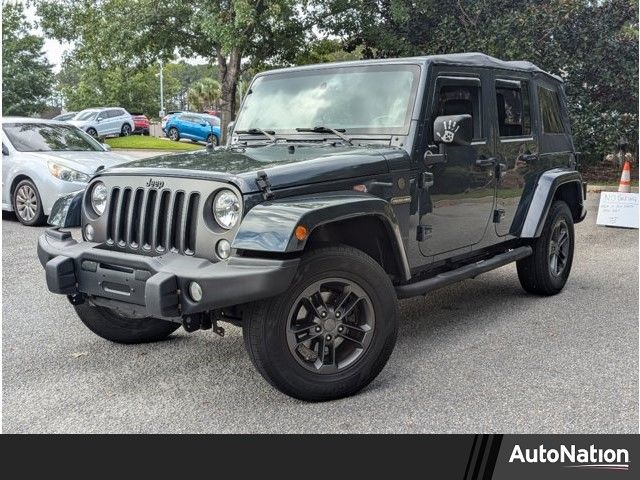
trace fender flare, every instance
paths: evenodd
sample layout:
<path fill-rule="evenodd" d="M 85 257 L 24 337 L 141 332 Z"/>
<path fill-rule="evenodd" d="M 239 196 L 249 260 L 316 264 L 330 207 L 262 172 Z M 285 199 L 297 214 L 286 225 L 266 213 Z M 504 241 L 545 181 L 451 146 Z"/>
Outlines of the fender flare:
<path fill-rule="evenodd" d="M 81 220 L 82 200 L 85 190 L 85 189 L 60 196 L 55 202 L 51 209 L 48 220 L 48 224 L 60 227 L 77 227 L 81 226 Z"/>
<path fill-rule="evenodd" d="M 244 218 L 232 244 L 231 248 L 259 252 L 284 254 L 304 251 L 307 239 L 300 241 L 294 235 L 297 225 L 304 225 L 311 234 L 319 226 L 347 219 L 366 216 L 374 216 L 380 219 L 386 227 L 399 269 L 403 277 L 408 280 L 411 275 L 399 224 L 389 203 L 382 199 L 365 193 L 351 192 L 330 192 L 289 198 L 264 202 L 251 209 Z"/>
<path fill-rule="evenodd" d="M 574 221 L 577 223 L 583 220 L 586 215 L 586 211 L 584 207 L 584 194 L 582 177 L 579 171 L 561 168 L 557 168 L 545 172 L 539 176 L 533 192 L 523 198 L 523 203 L 521 206 L 527 207 L 526 214 L 522 217 L 522 221 L 517 223 L 522 226 L 515 230 L 514 234 L 522 238 L 536 238 L 540 236 L 543 228 L 550 208 L 557 190 L 562 186 L 567 185 L 572 185 L 575 190 L 575 195 L 579 200 L 577 215 L 574 212 Z"/>

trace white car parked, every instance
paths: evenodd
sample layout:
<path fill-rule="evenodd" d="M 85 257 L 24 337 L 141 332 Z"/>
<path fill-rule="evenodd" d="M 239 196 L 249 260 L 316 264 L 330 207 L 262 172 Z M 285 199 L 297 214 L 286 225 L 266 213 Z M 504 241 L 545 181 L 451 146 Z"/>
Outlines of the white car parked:
<path fill-rule="evenodd" d="M 101 167 L 105 168 L 132 160 L 128 157 L 108 151 L 109 147 L 100 143 L 76 127 L 65 122 L 19 117 L 6 117 L 1 120 L 2 130 L 2 209 L 6 211 L 15 211 L 18 220 L 25 225 L 38 225 L 43 223 L 51 208 L 60 195 L 84 189 L 91 176 Z"/>
<path fill-rule="evenodd" d="M 134 131 L 135 127 L 134 121 L 131 115 L 123 108 L 112 108 L 93 108 L 84 110 L 76 114 L 72 119 L 67 122 L 83 130 L 93 137 L 98 138 L 117 135 L 126 136 L 130 134 Z"/>

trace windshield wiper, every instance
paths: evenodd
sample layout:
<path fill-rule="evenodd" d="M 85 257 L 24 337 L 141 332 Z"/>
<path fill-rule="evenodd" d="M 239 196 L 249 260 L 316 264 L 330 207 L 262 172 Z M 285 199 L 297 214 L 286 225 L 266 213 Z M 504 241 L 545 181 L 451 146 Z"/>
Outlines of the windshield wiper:
<path fill-rule="evenodd" d="M 266 137 L 273 142 L 274 142 L 278 139 L 274 136 L 275 132 L 271 130 L 264 130 L 260 128 L 249 128 L 251 129 L 243 130 L 238 130 L 233 133 L 242 134 L 261 134 Z"/>
<path fill-rule="evenodd" d="M 327 133 L 332 133 L 348 143 L 352 145 L 352 140 L 347 136 L 342 133 L 346 130 L 342 129 L 335 129 L 325 126 L 316 126 L 312 128 L 296 128 L 296 131 L 301 132 Z"/>

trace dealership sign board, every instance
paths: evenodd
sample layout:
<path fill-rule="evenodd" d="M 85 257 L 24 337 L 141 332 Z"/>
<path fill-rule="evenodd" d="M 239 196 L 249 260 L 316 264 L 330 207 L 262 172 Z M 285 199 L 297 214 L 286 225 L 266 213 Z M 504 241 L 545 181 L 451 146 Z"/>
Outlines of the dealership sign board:
<path fill-rule="evenodd" d="M 638 228 L 639 224 L 638 217 L 639 213 L 638 206 L 638 193 L 601 192 L 601 195 L 599 208 L 596 223 L 600 225 L 613 226 L 617 227 Z"/>

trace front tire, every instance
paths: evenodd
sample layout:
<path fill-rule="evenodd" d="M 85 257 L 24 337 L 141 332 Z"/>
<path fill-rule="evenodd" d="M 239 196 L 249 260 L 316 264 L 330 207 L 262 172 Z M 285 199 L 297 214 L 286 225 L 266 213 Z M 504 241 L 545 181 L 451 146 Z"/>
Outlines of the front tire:
<path fill-rule="evenodd" d="M 246 348 L 253 363 L 267 381 L 285 394 L 305 401 L 325 401 L 353 395 L 367 385 L 380 373 L 390 356 L 396 341 L 399 312 L 395 291 L 387 274 L 371 257 L 351 247 L 341 246 L 323 248 L 311 251 L 303 257 L 290 289 L 276 297 L 250 305 L 244 316 L 243 334 Z"/>
<path fill-rule="evenodd" d="M 81 320 L 92 332 L 105 339 L 116 343 L 127 344 L 134 344 L 154 342 L 163 340 L 180 327 L 180 324 L 153 318 L 130 318 L 119 314 L 110 309 L 98 306 L 92 306 L 86 303 L 74 306 L 77 314 Z"/>
<path fill-rule="evenodd" d="M 95 128 L 90 128 L 85 132 L 95 139 L 99 138 L 98 137 L 98 134 Z"/>
<path fill-rule="evenodd" d="M 555 201 L 551 206 L 540 237 L 534 240 L 532 255 L 516 262 L 517 266 L 518 277 L 524 290 L 530 293 L 548 296 L 557 294 L 562 290 L 568 279 L 571 269 L 574 252 L 575 239 L 573 217 L 567 204 L 563 201 Z"/>
<path fill-rule="evenodd" d="M 207 143 L 210 144 L 215 147 L 219 145 L 219 141 L 217 136 L 214 134 L 210 134 L 207 139 Z"/>
<path fill-rule="evenodd" d="M 13 194 L 13 206 L 17 218 L 23 225 L 30 226 L 35 226 L 42 225 L 45 220 L 45 216 L 42 201 L 37 188 L 33 182 L 29 179 L 25 179 L 18 183 L 15 188 Z"/>

